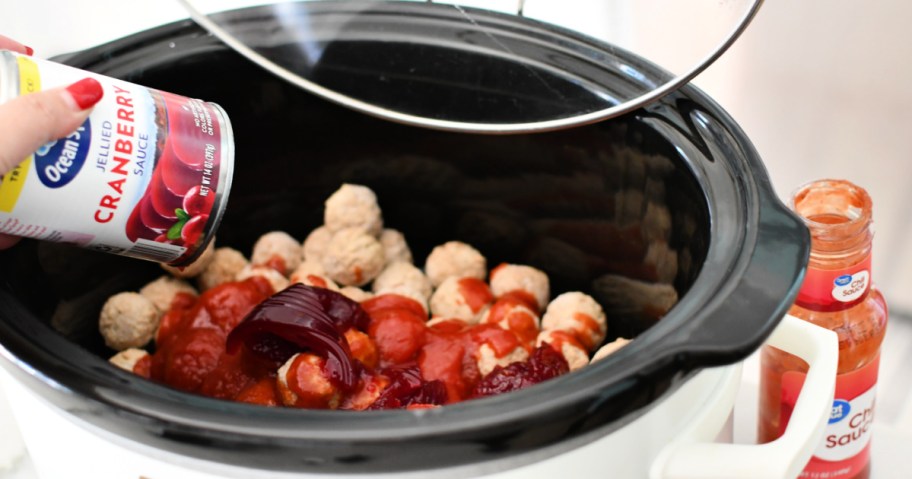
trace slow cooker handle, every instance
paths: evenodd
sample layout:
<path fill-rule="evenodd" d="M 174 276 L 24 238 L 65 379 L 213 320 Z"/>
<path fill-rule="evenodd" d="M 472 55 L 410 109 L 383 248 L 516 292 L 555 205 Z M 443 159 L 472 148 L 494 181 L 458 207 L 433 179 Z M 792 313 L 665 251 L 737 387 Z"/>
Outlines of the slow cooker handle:
<path fill-rule="evenodd" d="M 822 438 L 828 421 L 835 390 L 835 382 L 838 360 L 838 341 L 835 333 L 789 315 L 787 315 L 765 343 L 802 358 L 809 364 L 809 370 L 785 433 L 778 439 L 769 443 L 757 445 L 705 443 L 695 442 L 696 438 L 715 437 L 726 417 L 714 422 L 698 416 L 687 425 L 677 441 L 665 447 L 653 463 L 650 472 L 651 479 L 716 478 L 751 478 L 764 479 L 774 477 L 793 478 L 798 476 Z"/>

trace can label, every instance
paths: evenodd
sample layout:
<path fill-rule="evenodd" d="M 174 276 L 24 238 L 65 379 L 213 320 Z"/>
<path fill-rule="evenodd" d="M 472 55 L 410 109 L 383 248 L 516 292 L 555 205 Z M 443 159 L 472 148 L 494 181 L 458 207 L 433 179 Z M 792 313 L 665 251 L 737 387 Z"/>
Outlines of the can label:
<path fill-rule="evenodd" d="M 879 354 L 872 362 L 857 370 L 837 376 L 835 395 L 823 442 L 816 449 L 813 456 L 799 477 L 810 479 L 828 479 L 853 477 L 865 467 L 870 459 L 871 427 L 874 419 L 875 397 L 879 358 Z M 781 435 L 790 417 L 806 375 L 796 371 L 789 371 L 782 376 L 782 425 Z"/>
<path fill-rule="evenodd" d="M 152 89 L 6 51 L 0 58 L 5 69 L 18 72 L 5 77 L 18 79 L 18 85 L 0 84 L 0 103 L 13 97 L 68 84 L 89 76 L 99 80 L 104 90 L 104 96 L 84 123 L 66 137 L 48 143 L 5 175 L 0 183 L 0 232 L 29 238 L 66 243 L 97 250 L 179 265 L 191 262 L 211 239 L 224 209 L 230 184 L 233 161 L 233 146 L 228 118 L 217 105 Z"/>

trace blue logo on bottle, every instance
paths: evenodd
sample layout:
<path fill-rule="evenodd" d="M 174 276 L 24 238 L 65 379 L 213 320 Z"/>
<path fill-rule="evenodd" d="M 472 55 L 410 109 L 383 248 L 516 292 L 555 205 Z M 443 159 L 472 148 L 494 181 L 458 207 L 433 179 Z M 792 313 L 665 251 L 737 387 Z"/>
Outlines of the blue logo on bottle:
<path fill-rule="evenodd" d="M 851 404 L 847 401 L 840 399 L 834 400 L 828 424 L 832 424 L 840 421 L 849 415 L 851 411 Z"/>
<path fill-rule="evenodd" d="M 34 157 L 38 177 L 45 186 L 52 188 L 59 188 L 69 183 L 77 174 L 85 163 L 91 142 L 91 129 L 90 120 L 87 119 L 81 126 L 67 137 L 46 144 L 36 151 Z"/>
<path fill-rule="evenodd" d="M 834 284 L 838 286 L 845 286 L 849 284 L 852 280 L 852 276 L 850 275 L 841 275 L 834 280 Z"/>

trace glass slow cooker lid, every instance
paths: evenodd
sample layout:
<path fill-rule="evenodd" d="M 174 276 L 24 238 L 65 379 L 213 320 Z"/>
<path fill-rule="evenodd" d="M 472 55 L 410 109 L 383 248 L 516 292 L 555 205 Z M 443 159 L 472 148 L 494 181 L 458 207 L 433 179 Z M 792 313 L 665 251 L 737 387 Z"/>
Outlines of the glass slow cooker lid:
<path fill-rule="evenodd" d="M 549 130 L 601 120 L 635 109 L 687 83 L 729 47 L 752 19 L 763 0 L 692 0 L 669 2 L 661 0 L 458 0 L 455 4 L 434 1 L 336 0 L 275 1 L 227 0 L 178 0 L 187 8 L 194 20 L 246 57 L 284 79 L 325 98 L 369 114 L 404 123 L 448 130 L 498 133 Z M 639 67 L 626 52 L 662 67 L 668 75 L 653 82 L 643 82 Z"/>

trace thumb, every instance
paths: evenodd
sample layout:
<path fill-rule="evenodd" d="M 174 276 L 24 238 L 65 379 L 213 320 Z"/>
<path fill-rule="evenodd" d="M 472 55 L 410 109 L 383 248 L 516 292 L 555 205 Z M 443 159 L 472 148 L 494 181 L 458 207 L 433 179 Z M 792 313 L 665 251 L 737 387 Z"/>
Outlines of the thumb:
<path fill-rule="evenodd" d="M 7 172 L 47 142 L 67 136 L 86 120 L 92 107 L 103 97 L 103 89 L 99 82 L 91 78 L 85 78 L 66 87 L 62 87 L 20 96 L 0 106 L 0 175 Z"/>

